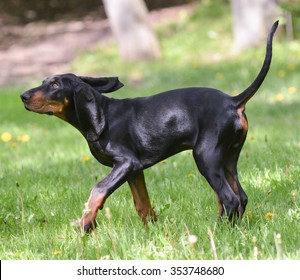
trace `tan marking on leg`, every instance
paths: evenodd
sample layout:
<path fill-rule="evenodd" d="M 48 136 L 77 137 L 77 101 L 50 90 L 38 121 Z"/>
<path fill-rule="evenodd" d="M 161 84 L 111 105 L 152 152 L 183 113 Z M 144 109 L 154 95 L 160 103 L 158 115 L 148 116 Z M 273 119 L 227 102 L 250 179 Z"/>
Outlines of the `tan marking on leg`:
<path fill-rule="evenodd" d="M 234 192 L 236 195 L 240 197 L 239 189 L 238 184 L 235 178 L 234 177 L 234 176 L 230 170 L 226 168 L 225 171 L 225 176 L 227 181 L 231 188 Z"/>
<path fill-rule="evenodd" d="M 91 193 L 90 197 L 88 201 L 85 205 L 85 209 L 83 210 L 83 214 L 81 219 L 79 223 L 82 229 L 85 229 L 85 225 L 86 226 L 90 224 L 93 230 L 96 226 L 96 219 L 97 213 L 99 209 L 103 208 L 104 203 L 105 201 L 105 197 L 103 194 L 99 194 L 97 190 L 93 189 Z"/>
<path fill-rule="evenodd" d="M 222 215 L 224 210 L 223 211 L 223 206 L 217 193 L 216 193 L 218 204 L 219 211 L 218 216 L 219 219 Z"/>
<path fill-rule="evenodd" d="M 128 181 L 134 200 L 136 211 L 143 221 L 146 226 L 147 223 L 149 218 L 154 221 L 158 220 L 157 219 L 156 215 L 150 203 L 150 201 L 145 183 L 144 175 L 142 170 L 136 173 L 135 177 L 133 177 L 129 180 Z"/>
<path fill-rule="evenodd" d="M 245 107 L 243 106 L 237 109 L 237 113 L 239 117 L 241 125 L 242 125 L 243 131 L 243 136 L 245 137 L 248 131 L 248 123 L 244 113 L 245 109 Z"/>
<path fill-rule="evenodd" d="M 240 201 L 241 195 L 240 197 L 240 192 L 237 180 L 236 179 L 232 173 L 227 169 L 226 170 L 226 179 L 231 188 L 234 192 L 239 198 Z M 238 208 L 239 218 L 242 218 L 243 212 L 241 205 Z"/>

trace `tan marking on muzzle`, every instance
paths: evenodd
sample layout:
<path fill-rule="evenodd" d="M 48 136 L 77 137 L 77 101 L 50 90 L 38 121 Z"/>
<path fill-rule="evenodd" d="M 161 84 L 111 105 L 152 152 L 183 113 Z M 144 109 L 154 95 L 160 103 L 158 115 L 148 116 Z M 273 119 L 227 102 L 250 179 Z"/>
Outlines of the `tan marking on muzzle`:
<path fill-rule="evenodd" d="M 69 105 L 69 100 L 66 98 L 65 97 L 63 103 L 61 103 L 57 102 L 57 111 L 53 114 L 61 119 L 66 120 L 65 112 L 65 108 Z"/>
<path fill-rule="evenodd" d="M 60 118 L 65 120 L 65 116 L 64 111 L 67 106 L 68 106 L 69 102 L 67 98 L 65 98 L 63 102 L 55 101 L 57 100 L 46 99 L 44 94 L 42 91 L 38 91 L 33 94 L 33 95 L 30 100 L 26 103 L 26 107 L 32 111 L 40 114 L 51 113 L 56 116 Z"/>

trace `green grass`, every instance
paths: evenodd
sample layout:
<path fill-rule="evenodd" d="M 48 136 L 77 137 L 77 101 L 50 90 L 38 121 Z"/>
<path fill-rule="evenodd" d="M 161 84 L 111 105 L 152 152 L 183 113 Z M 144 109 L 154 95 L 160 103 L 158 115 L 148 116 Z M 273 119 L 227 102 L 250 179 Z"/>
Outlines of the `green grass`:
<path fill-rule="evenodd" d="M 181 153 L 145 171 L 146 180 L 151 199 L 159 218 L 157 222 L 145 229 L 135 211 L 129 187 L 125 184 L 108 199 L 105 206 L 110 208 L 112 216 L 109 220 L 103 210 L 98 216 L 99 227 L 91 236 L 83 236 L 69 224 L 80 216 L 84 205 L 94 184 L 108 173 L 109 169 L 102 166 L 93 159 L 82 136 L 69 125 L 53 117 L 29 113 L 23 107 L 18 95 L 27 88 L 4 88 L 0 90 L 0 137 L 7 131 L 14 137 L 8 142 L 0 141 L 0 252 L 0 259 L 213 259 L 216 252 L 218 259 L 254 259 L 254 247 L 258 247 L 258 259 L 300 259 L 300 106 L 300 42 L 284 43 L 276 33 L 274 44 L 274 57 L 271 69 L 261 89 L 248 104 L 249 134 L 239 160 L 239 178 L 249 197 L 249 202 L 244 219 L 235 226 L 231 226 L 225 222 L 217 225 L 217 203 L 215 195 L 206 181 L 197 171 L 190 152 Z M 163 56 L 161 60 L 147 63 L 123 63 L 119 61 L 117 49 L 114 44 L 80 55 L 71 67 L 73 71 L 82 74 L 119 75 L 126 87 L 111 95 L 115 97 L 131 97 L 151 94 L 172 88 L 190 86 L 207 86 L 217 88 L 230 94 L 240 92 L 253 80 L 261 65 L 265 49 L 250 50 L 240 55 L 233 55 L 231 51 L 232 38 L 229 7 L 216 3 L 217 7 L 201 6 L 191 19 L 184 17 L 179 23 L 162 26 L 158 31 L 161 41 Z M 193 248 L 188 241 L 190 235 L 197 235 L 198 241 Z M 214 253 L 210 241 L 212 235 L 216 248 Z M 30 137 L 29 141 L 23 143 L 24 133 Z M 281 240 L 275 237 L 281 234 Z M 88 156 L 89 160 L 82 160 Z"/>

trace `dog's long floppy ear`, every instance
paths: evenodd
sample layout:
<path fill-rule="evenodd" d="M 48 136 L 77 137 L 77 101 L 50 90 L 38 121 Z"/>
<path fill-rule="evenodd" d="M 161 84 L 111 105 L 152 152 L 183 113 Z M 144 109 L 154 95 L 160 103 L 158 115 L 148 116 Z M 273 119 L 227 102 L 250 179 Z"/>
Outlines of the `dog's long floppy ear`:
<path fill-rule="evenodd" d="M 95 91 L 90 87 L 83 84 L 77 86 L 75 89 L 74 96 L 74 101 L 75 109 L 80 129 L 82 133 L 88 141 L 95 141 L 99 139 L 101 134 L 104 129 L 106 121 L 105 118 L 101 104 L 98 104 L 95 95 Z"/>
<path fill-rule="evenodd" d="M 118 77 L 106 77 L 96 78 L 81 76 L 78 77 L 83 81 L 83 82 L 88 84 L 94 88 L 96 90 L 101 93 L 106 93 L 115 91 L 124 86 L 124 84 L 119 81 Z"/>

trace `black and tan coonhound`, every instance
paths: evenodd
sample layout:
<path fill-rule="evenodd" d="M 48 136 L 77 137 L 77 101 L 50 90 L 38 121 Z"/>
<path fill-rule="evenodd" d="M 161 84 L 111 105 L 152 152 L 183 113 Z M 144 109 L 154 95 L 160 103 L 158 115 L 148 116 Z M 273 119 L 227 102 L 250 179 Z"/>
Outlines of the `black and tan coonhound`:
<path fill-rule="evenodd" d="M 82 217 L 78 223 L 86 232 L 96 227 L 96 217 L 98 210 L 103 208 L 106 199 L 127 180 L 131 189 L 136 209 L 145 224 L 148 219 L 156 220 L 156 216 L 149 199 L 144 178 L 143 170 L 183 150 L 192 149 L 194 159 L 200 172 L 207 180 L 217 195 L 219 207 L 219 216 L 225 213 L 231 218 L 243 216 L 248 199 L 238 179 L 237 168 L 238 159 L 248 131 L 248 124 L 245 112 L 245 104 L 256 92 L 262 84 L 270 66 L 272 55 L 272 43 L 273 37 L 279 22 L 275 22 L 268 36 L 265 59 L 262 67 L 258 75 L 250 86 L 237 96 L 229 96 L 216 89 L 199 87 L 176 89 L 148 97 L 129 99 L 112 99 L 101 94 L 119 90 L 123 85 L 116 77 L 102 78 L 94 78 L 78 76 L 71 74 L 56 75 L 48 77 L 41 86 L 28 90 L 20 96 L 26 109 L 37 113 L 54 115 L 69 123 L 79 130 L 86 139 L 92 154 L 101 163 L 112 168 L 111 172 L 93 188 Z"/>

